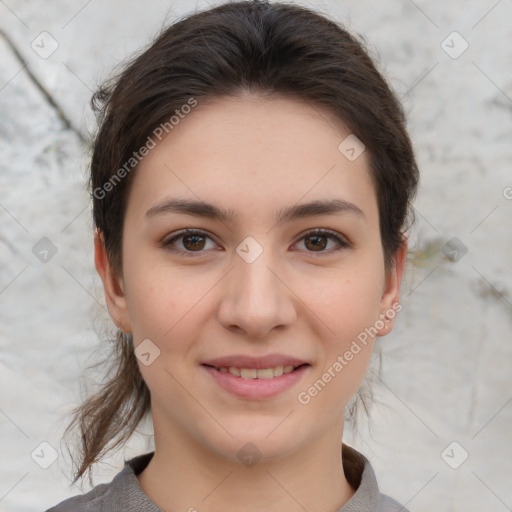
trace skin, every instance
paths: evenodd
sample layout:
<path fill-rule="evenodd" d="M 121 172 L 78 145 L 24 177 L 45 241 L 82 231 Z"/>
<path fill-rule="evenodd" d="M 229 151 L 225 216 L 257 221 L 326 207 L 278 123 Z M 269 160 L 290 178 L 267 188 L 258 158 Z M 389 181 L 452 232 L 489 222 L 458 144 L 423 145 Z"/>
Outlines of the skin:
<path fill-rule="evenodd" d="M 376 195 L 370 176 L 366 151 L 352 163 L 337 148 L 350 132 L 326 110 L 292 99 L 262 97 L 250 94 L 201 103 L 146 156 L 137 169 L 130 192 L 123 231 L 123 275 L 115 276 L 108 261 L 100 232 L 95 235 L 95 265 L 103 282 L 110 315 L 121 330 L 133 333 L 135 347 L 148 338 L 160 349 L 160 355 L 148 366 L 137 363 L 151 393 L 156 453 L 146 469 L 137 476 L 141 488 L 162 510 L 255 511 L 294 511 L 325 512 L 337 510 L 355 494 L 344 475 L 340 451 L 343 431 L 343 409 L 358 388 L 369 365 L 374 338 L 306 405 L 299 403 L 297 393 L 308 389 L 349 347 L 358 334 L 374 324 L 398 302 L 407 245 L 398 251 L 392 268 L 385 272 Z M 204 360 L 231 354 L 263 355 L 276 352 L 302 358 L 311 365 L 297 384 L 277 396 L 263 400 L 240 399 L 220 388 L 200 364 Z M 230 222 L 175 212 L 146 217 L 148 209 L 171 197 L 204 201 L 234 211 L 238 217 Z M 338 198 L 355 204 L 365 216 L 348 211 L 307 217 L 276 224 L 276 211 L 297 203 Z M 172 246 L 183 254 L 173 253 L 161 243 L 183 228 L 206 230 L 207 238 L 176 240 Z M 252 264 L 241 258 L 235 248 L 249 235 L 264 249 Z M 255 466 L 245 467 L 236 454 L 248 441 L 254 444 L 263 456 Z M 352 244 L 342 248 L 334 238 L 306 236 L 306 232 L 318 228 L 330 229 Z M 393 318 L 378 330 L 377 336 L 387 335 L 393 327 Z"/>

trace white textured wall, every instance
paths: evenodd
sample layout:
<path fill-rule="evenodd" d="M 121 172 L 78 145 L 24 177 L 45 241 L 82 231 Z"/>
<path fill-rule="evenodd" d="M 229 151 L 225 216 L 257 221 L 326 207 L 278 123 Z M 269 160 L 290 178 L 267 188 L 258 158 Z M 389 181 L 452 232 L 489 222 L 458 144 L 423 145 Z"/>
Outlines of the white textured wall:
<path fill-rule="evenodd" d="M 331 14 L 367 38 L 379 54 L 384 71 L 403 99 L 422 172 L 422 184 L 416 204 L 418 221 L 413 236 L 413 263 L 409 268 L 403 294 L 404 309 L 394 332 L 381 340 L 384 357 L 382 380 L 375 385 L 380 404 L 372 410 L 372 432 L 361 421 L 356 439 L 346 436 L 373 461 L 382 490 L 406 504 L 412 512 L 512 510 L 512 275 L 512 173 L 511 169 L 512 49 L 512 0 L 458 1 L 435 0 L 331 1 L 306 3 Z M 87 155 L 78 137 L 94 127 L 88 104 L 94 86 L 111 72 L 112 67 L 148 41 L 158 28 L 196 6 L 195 1 L 36 1 L 6 0 L 0 2 L 0 26 L 19 54 L 0 36 L 1 173 L 0 178 L 0 461 L 0 509 L 16 512 L 43 510 L 80 490 L 68 487 L 69 462 L 61 440 L 71 407 L 77 404 L 86 387 L 79 378 L 94 358 L 98 343 L 94 328 L 107 319 L 100 281 L 94 270 L 90 208 L 84 180 Z M 98 470 L 96 483 L 109 480 L 122 468 L 122 459 L 151 449 L 140 436 Z M 57 450 L 58 459 L 45 471 L 30 456 L 44 440 Z M 458 262 L 449 261 L 440 247 L 456 236 L 468 250 Z M 49 238 L 58 252 L 43 264 L 32 251 L 43 236 Z M 41 31 L 47 31 L 58 43 L 58 49 L 46 59 L 37 56 L 30 43 L 51 50 L 50 39 L 41 44 Z M 459 462 L 464 449 L 470 456 L 457 470 L 449 466 Z M 451 32 L 457 31 L 470 46 L 456 59 L 465 42 Z M 45 445 L 36 452 L 49 458 L 51 450 Z M 442 451 L 454 441 L 460 444 L 451 447 L 442 458 Z M 199 8 L 207 7 L 205 0 L 196 0 Z M 89 384 L 95 374 L 87 373 Z"/>

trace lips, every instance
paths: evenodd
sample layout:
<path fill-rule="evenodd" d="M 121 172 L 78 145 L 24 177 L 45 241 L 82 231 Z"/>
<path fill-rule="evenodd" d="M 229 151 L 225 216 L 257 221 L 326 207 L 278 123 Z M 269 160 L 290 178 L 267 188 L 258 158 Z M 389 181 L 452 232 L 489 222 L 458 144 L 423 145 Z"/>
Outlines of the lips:
<path fill-rule="evenodd" d="M 231 366 L 228 368 L 224 366 L 218 367 L 207 364 L 200 365 L 212 381 L 222 389 L 239 398 L 249 400 L 266 400 L 281 394 L 297 386 L 311 370 L 310 364 L 305 363 L 296 367 L 292 365 L 272 367 L 272 376 L 269 369 L 239 368 Z M 238 358 L 237 363 L 249 364 L 268 365 L 268 360 L 250 360 Z M 217 360 L 209 360 L 217 364 L 227 364 L 230 360 L 224 358 Z M 294 358 L 287 358 L 286 362 L 301 362 Z"/>
<path fill-rule="evenodd" d="M 297 385 L 311 369 L 311 365 L 303 359 L 282 354 L 270 354 L 265 356 L 232 355 L 206 360 L 200 364 L 207 373 L 220 388 L 242 399 L 257 400 L 269 399 L 282 393 Z"/>
<path fill-rule="evenodd" d="M 227 368 L 231 367 L 251 369 L 259 369 L 272 368 L 280 366 L 292 366 L 295 368 L 304 365 L 308 365 L 307 361 L 298 358 L 280 354 L 272 354 L 261 357 L 257 357 L 244 355 L 234 355 L 221 357 L 204 361 L 202 364 L 216 368 L 226 367 Z"/>

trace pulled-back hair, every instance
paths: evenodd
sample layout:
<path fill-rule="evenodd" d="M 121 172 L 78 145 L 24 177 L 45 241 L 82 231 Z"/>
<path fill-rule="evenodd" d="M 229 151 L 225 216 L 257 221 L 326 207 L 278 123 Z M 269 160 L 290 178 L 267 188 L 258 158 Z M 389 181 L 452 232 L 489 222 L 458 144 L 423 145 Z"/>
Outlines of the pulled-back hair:
<path fill-rule="evenodd" d="M 397 252 L 404 244 L 403 235 L 413 217 L 411 205 L 418 184 L 418 171 L 411 143 L 405 128 L 405 118 L 401 104 L 375 66 L 363 44 L 337 23 L 309 9 L 291 4 L 256 1 L 226 3 L 181 19 L 164 30 L 145 51 L 129 62 L 121 72 L 101 86 L 93 96 L 91 104 L 98 118 L 99 126 L 93 145 L 89 185 L 93 203 L 94 225 L 102 234 L 110 264 L 116 277 L 122 275 L 122 229 L 130 186 L 137 167 L 133 156 L 154 136 L 155 130 L 186 106 L 217 98 L 252 93 L 293 98 L 326 108 L 346 126 L 366 147 L 372 180 L 376 191 L 385 268 L 389 269 Z M 78 426 L 81 435 L 80 454 L 74 483 L 109 451 L 125 442 L 140 422 L 151 410 L 150 392 L 140 373 L 134 353 L 132 336 L 119 330 L 113 340 L 113 350 L 106 382 L 101 389 L 73 411 L 73 419 L 65 433 Z"/>

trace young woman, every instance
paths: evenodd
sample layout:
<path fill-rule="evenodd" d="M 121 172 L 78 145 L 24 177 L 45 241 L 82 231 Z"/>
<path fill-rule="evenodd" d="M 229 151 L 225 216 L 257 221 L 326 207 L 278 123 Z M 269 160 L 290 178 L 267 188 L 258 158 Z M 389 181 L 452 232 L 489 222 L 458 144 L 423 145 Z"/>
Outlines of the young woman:
<path fill-rule="evenodd" d="M 368 367 L 376 338 L 390 333 L 397 313 L 407 245 L 405 233 L 419 176 L 401 106 L 360 43 L 336 23 L 315 12 L 292 4 L 249 1 L 224 4 L 173 23 L 115 79 L 97 91 L 92 101 L 100 115 L 100 127 L 94 143 L 90 180 L 95 227 L 95 266 L 103 282 L 108 310 L 119 331 L 108 381 L 76 411 L 71 426 L 79 426 L 82 444 L 75 482 L 108 451 L 127 440 L 141 420 L 150 414 L 154 427 L 155 451 L 130 459 L 110 483 L 101 484 L 50 509 L 54 512 L 71 511 L 306 511 L 310 512 L 406 510 L 396 501 L 380 493 L 372 467 L 362 454 L 342 443 L 346 406 L 359 388 Z"/>

